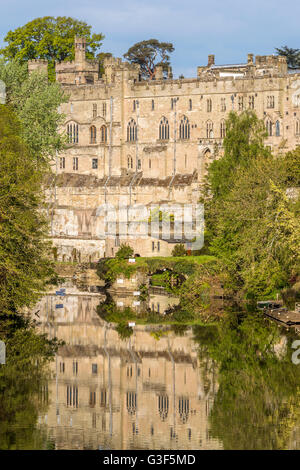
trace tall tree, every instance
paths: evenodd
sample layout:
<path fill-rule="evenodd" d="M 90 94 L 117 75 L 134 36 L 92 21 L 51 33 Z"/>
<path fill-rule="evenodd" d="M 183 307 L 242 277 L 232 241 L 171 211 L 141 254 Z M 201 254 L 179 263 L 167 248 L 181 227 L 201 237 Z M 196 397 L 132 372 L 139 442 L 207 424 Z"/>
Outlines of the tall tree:
<path fill-rule="evenodd" d="M 287 63 L 290 68 L 295 68 L 300 67 L 300 51 L 299 49 L 295 49 L 285 46 L 281 48 L 275 48 L 278 54 L 278 55 L 285 56 L 287 60 Z"/>
<path fill-rule="evenodd" d="M 225 151 L 223 158 L 213 163 L 208 171 L 207 185 L 209 197 L 205 197 L 206 211 L 206 224 L 210 237 L 210 251 L 220 259 L 223 267 L 228 276 L 228 284 L 234 289 L 253 297 L 260 295 L 272 295 L 280 289 L 288 285 L 288 280 L 300 271 L 300 224 L 294 203 L 285 196 L 289 173 L 286 168 L 292 158 L 275 158 L 264 148 L 262 140 L 262 129 L 258 120 L 248 118 L 243 115 L 230 115 L 227 124 L 229 132 L 224 142 Z M 294 153 L 293 158 L 295 166 L 299 165 L 299 153 Z M 242 144 L 240 133 L 248 137 Z"/>
<path fill-rule="evenodd" d="M 147 79 L 154 79 L 157 70 L 157 66 L 162 66 L 164 71 L 167 71 L 170 65 L 170 58 L 169 54 L 174 51 L 174 47 L 172 43 L 160 42 L 156 39 L 151 39 L 142 41 L 135 44 L 124 54 L 124 58 L 130 62 L 130 63 L 139 64 L 141 68 L 141 74 L 142 78 Z"/>
<path fill-rule="evenodd" d="M 55 61 L 69 61 L 74 59 L 74 37 L 78 36 L 86 38 L 87 50 L 87 58 L 94 58 L 104 39 L 104 35 L 100 33 L 96 34 L 91 34 L 91 26 L 84 22 L 70 17 L 48 17 L 37 18 L 14 30 L 8 32 L 4 40 L 8 45 L 0 50 L 0 53 L 7 59 L 16 59 L 22 62 L 32 59 L 44 59 L 49 61 L 49 76 L 51 80 L 55 78 L 54 71 Z"/>
<path fill-rule="evenodd" d="M 12 111 L 6 105 L 0 105 L 0 312 L 4 315 L 9 315 L 18 312 L 25 307 L 29 307 L 36 302 L 44 288 L 45 282 L 53 273 L 49 256 L 49 244 L 46 240 L 48 231 L 47 221 L 42 211 L 44 199 L 42 186 L 44 175 L 44 166 L 40 169 L 30 154 L 28 147 L 22 139 L 22 127 Z"/>

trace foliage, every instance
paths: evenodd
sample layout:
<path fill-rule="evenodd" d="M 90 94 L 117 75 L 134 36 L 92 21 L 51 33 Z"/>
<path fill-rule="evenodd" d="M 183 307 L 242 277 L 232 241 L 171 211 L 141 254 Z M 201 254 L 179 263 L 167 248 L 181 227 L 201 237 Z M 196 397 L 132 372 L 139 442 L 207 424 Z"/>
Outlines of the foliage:
<path fill-rule="evenodd" d="M 116 258 L 121 259 L 128 259 L 132 257 L 134 253 L 134 250 L 128 244 L 124 243 L 122 244 L 121 244 L 119 249 L 117 253 L 116 254 Z"/>
<path fill-rule="evenodd" d="M 48 377 L 48 364 L 60 344 L 57 340 L 49 340 L 43 335 L 36 334 L 34 323 L 20 315 L 6 315 L 0 314 L 0 339 L 6 343 L 6 366 L 0 366 L 0 420 L 1 424 L 0 431 L 0 449 L 5 450 L 24 449 L 28 450 L 48 448 L 47 437 L 36 425 L 38 414 L 47 410 L 47 390 L 46 386 Z M 46 393 L 42 396 L 43 388 Z"/>
<path fill-rule="evenodd" d="M 176 244 L 172 251 L 172 256 L 177 257 L 184 256 L 188 253 L 187 252 L 183 244 Z"/>
<path fill-rule="evenodd" d="M 86 38 L 87 59 L 92 59 L 101 45 L 104 38 L 104 34 L 91 34 L 91 26 L 84 22 L 70 17 L 53 17 L 47 16 L 42 18 L 37 18 L 20 27 L 8 32 L 4 39 L 8 46 L 1 49 L 0 52 L 6 59 L 11 60 L 15 59 L 23 63 L 26 61 L 34 59 L 41 59 L 48 60 L 49 64 L 49 78 L 55 81 L 55 61 L 61 62 L 74 60 L 75 55 L 74 46 L 74 37 L 77 36 Z"/>
<path fill-rule="evenodd" d="M 236 173 L 239 168 L 247 168 L 250 162 L 257 159 L 265 158 L 270 154 L 269 150 L 264 147 L 264 140 L 267 135 L 263 121 L 259 120 L 253 111 L 245 111 L 239 115 L 231 110 L 226 121 L 226 136 L 223 143 L 224 151 L 224 157 L 218 160 L 213 161 L 209 168 L 208 178 L 209 190 L 214 198 L 224 197 L 226 193 L 230 191 L 236 179 Z"/>
<path fill-rule="evenodd" d="M 296 404 L 299 410 L 299 396 L 297 389 L 299 382 L 299 368 L 292 363 L 290 356 L 290 350 L 283 348 L 280 355 L 275 352 L 277 347 L 285 344 L 278 328 L 274 323 L 269 323 L 261 316 L 249 314 L 245 315 L 230 315 L 225 321 L 214 327 L 194 326 L 195 339 L 199 344 L 199 356 L 202 361 L 209 358 L 212 370 L 217 372 L 219 386 L 209 418 L 212 437 L 219 440 L 225 449 L 284 449 L 288 445 L 289 429 L 293 429 L 293 408 Z"/>
<path fill-rule="evenodd" d="M 281 48 L 275 48 L 278 54 L 278 55 L 286 57 L 288 66 L 291 68 L 295 68 L 300 67 L 300 51 L 299 49 L 295 49 L 285 46 Z"/>
<path fill-rule="evenodd" d="M 143 302 L 147 300 L 149 297 L 149 292 L 148 288 L 146 284 L 141 284 L 139 287 L 140 296 L 139 294 L 139 300 Z"/>
<path fill-rule="evenodd" d="M 157 66 L 162 66 L 164 71 L 167 71 L 170 65 L 170 58 L 169 54 L 174 51 L 174 47 L 172 43 L 160 42 L 156 39 L 150 39 L 148 40 L 142 41 L 135 44 L 124 54 L 124 58 L 128 60 L 131 64 L 132 63 L 140 65 L 141 74 L 142 78 L 146 79 L 149 78 L 150 80 L 154 79 L 157 70 Z"/>
<path fill-rule="evenodd" d="M 44 164 L 45 168 L 48 166 L 49 158 L 55 155 L 56 151 L 59 151 L 63 149 L 65 141 L 64 137 L 58 132 L 59 126 L 64 122 L 64 116 L 58 112 L 58 108 L 62 103 L 67 101 L 68 97 L 64 95 L 58 83 L 49 83 L 45 74 L 40 73 L 36 71 L 29 75 L 26 64 L 22 65 L 15 60 L 6 63 L 2 60 L 0 63 L 0 79 L 4 81 L 6 85 L 7 97 L 7 104 L 14 110 L 21 124 L 21 135 L 28 147 L 31 157 L 35 159 L 40 165 Z"/>
<path fill-rule="evenodd" d="M 116 330 L 121 339 L 124 340 L 128 339 L 133 333 L 133 329 L 132 328 L 128 326 L 128 324 L 124 322 L 121 322 L 117 325 Z"/>
<path fill-rule="evenodd" d="M 220 260 L 222 269 L 227 275 L 226 288 L 235 292 L 240 290 L 249 297 L 266 297 L 273 296 L 280 289 L 288 285 L 288 281 L 294 273 L 299 272 L 300 260 L 300 226 L 294 203 L 286 195 L 286 190 L 290 161 L 295 159 L 295 168 L 298 156 L 296 152 L 284 158 L 275 158 L 263 147 L 263 132 L 262 125 L 253 114 L 245 113 L 238 116 L 231 113 L 227 122 L 229 131 L 224 143 L 224 155 L 222 159 L 214 162 L 208 170 L 207 186 L 205 190 L 206 220 L 207 229 L 210 233 L 210 252 Z M 243 137 L 238 137 L 241 132 Z"/>
<path fill-rule="evenodd" d="M 53 273 L 52 265 L 49 257 L 50 247 L 46 240 L 48 231 L 47 221 L 42 213 L 43 203 L 43 194 L 41 186 L 43 174 L 37 167 L 21 137 L 21 126 L 11 110 L 6 106 L 0 104 L 0 312 L 7 314 L 17 312 L 21 309 L 33 305 L 39 297 L 45 286 L 45 281 L 51 277 Z"/>
<path fill-rule="evenodd" d="M 297 146 L 295 150 L 287 152 L 283 157 L 283 161 L 284 181 L 287 186 L 293 187 L 300 187 L 300 146 Z"/>

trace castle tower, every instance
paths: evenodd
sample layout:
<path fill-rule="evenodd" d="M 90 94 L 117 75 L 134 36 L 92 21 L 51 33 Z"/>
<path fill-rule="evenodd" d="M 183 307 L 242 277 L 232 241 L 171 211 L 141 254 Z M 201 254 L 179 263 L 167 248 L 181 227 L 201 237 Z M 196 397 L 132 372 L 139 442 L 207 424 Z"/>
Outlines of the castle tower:
<path fill-rule="evenodd" d="M 81 38 L 76 36 L 75 39 L 75 63 L 84 63 L 86 59 L 86 40 L 85 38 Z"/>
<path fill-rule="evenodd" d="M 38 70 L 36 71 L 42 72 L 47 74 L 48 72 L 48 62 L 47 60 L 39 59 L 34 59 L 32 60 L 28 60 L 28 70 L 29 74 L 32 72 Z"/>

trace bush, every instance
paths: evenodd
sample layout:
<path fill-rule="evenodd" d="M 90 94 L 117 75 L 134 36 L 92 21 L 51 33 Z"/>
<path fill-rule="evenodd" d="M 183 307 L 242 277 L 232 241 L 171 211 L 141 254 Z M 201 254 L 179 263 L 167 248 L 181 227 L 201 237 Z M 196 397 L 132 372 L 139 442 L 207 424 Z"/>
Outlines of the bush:
<path fill-rule="evenodd" d="M 121 259 L 128 259 L 132 257 L 134 253 L 134 251 L 129 245 L 125 244 L 121 244 L 119 249 L 117 253 L 116 254 L 116 258 Z"/>
<path fill-rule="evenodd" d="M 185 249 L 183 244 L 176 244 L 172 251 L 172 256 L 175 257 L 186 256 L 187 254 L 187 253 L 186 249 Z"/>

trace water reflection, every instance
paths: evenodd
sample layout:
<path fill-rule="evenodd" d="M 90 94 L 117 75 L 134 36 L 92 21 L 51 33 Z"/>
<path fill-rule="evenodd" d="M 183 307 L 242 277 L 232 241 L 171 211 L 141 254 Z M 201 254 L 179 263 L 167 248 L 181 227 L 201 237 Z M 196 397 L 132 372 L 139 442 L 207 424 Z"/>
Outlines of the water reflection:
<path fill-rule="evenodd" d="M 47 413 L 40 413 L 39 422 L 47 424 L 48 433 L 58 449 L 95 449 L 100 447 L 104 449 L 209 449 L 222 447 L 220 441 L 210 436 L 208 418 L 217 390 L 217 371 L 212 367 L 206 375 L 209 385 L 205 382 L 199 360 L 197 345 L 193 340 L 193 333 L 190 328 L 180 337 L 169 327 L 165 327 L 158 341 L 152 327 L 136 326 L 129 340 L 121 340 L 114 326 L 103 322 L 95 312 L 100 296 L 84 293 L 74 293 L 61 298 L 54 296 L 46 296 L 39 305 L 42 331 L 65 341 L 66 345 L 59 349 L 53 368 L 53 379 L 49 381 L 49 407 Z"/>
<path fill-rule="evenodd" d="M 300 367 L 292 363 L 290 346 L 295 331 L 282 330 L 257 314 L 231 314 L 215 325 L 194 327 L 158 325 L 135 326 L 130 337 L 122 339 L 115 324 L 106 323 L 97 313 L 97 307 L 106 296 L 72 289 L 64 296 L 48 295 L 39 304 L 40 329 L 52 338 L 57 337 L 66 342 L 59 350 L 52 368 L 53 377 L 48 383 L 48 407 L 40 408 L 39 420 L 40 426 L 47 429 L 48 442 L 54 442 L 57 449 L 278 449 L 300 448 Z M 159 303 L 165 309 L 174 300 L 160 293 L 152 293 L 146 302 L 151 311 L 151 303 Z M 123 293 L 113 297 L 115 305 L 132 308 L 133 294 L 127 297 Z"/>

